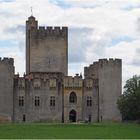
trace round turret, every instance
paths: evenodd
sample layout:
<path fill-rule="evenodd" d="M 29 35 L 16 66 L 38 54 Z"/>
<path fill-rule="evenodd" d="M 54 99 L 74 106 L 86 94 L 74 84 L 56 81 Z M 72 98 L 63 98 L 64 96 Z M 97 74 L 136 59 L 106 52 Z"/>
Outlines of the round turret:
<path fill-rule="evenodd" d="M 28 16 L 28 20 L 35 20 L 35 17 L 31 15 L 29 18 Z"/>
<path fill-rule="evenodd" d="M 33 29 L 37 29 L 38 25 L 38 23 L 35 18 L 35 17 L 31 15 L 32 16 L 28 17 L 28 20 L 26 22 L 26 29 L 28 30 Z"/>

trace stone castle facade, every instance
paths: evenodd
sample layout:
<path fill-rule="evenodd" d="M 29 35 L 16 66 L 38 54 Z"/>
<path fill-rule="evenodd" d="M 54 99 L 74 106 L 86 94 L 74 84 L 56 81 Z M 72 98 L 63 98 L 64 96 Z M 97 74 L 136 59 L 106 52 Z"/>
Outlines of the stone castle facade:
<path fill-rule="evenodd" d="M 122 64 L 121 59 L 99 59 L 99 61 L 92 64 L 84 68 L 84 80 L 82 76 L 77 74 L 73 77 L 68 75 L 68 27 L 61 27 L 38 27 L 38 21 L 36 21 L 35 17 L 31 16 L 26 22 L 26 74 L 22 77 L 15 75 L 14 70 L 14 62 L 13 58 L 4 58 L 0 60 L 0 121 L 23 122 L 83 122 L 88 121 L 90 122 L 119 121 L 121 120 L 121 116 L 117 107 L 116 101 L 121 94 L 122 80 Z"/>

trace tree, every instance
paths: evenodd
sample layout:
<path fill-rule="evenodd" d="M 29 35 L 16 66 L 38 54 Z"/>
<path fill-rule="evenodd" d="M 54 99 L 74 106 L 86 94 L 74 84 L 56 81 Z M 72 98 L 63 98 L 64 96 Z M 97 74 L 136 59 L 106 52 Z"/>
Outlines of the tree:
<path fill-rule="evenodd" d="M 124 92 L 120 97 L 117 102 L 118 106 L 119 109 L 122 115 L 122 119 L 125 120 L 140 120 L 140 76 L 134 75 L 136 76 L 134 76 L 128 80 L 127 80 L 125 85 L 124 88 Z"/>

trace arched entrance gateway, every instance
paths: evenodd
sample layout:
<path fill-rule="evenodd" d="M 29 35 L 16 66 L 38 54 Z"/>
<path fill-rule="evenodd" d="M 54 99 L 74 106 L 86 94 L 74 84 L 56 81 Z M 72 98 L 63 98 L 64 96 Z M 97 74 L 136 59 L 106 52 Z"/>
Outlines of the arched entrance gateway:
<path fill-rule="evenodd" d="M 69 121 L 72 122 L 76 122 L 76 111 L 75 110 L 71 110 L 69 114 Z"/>

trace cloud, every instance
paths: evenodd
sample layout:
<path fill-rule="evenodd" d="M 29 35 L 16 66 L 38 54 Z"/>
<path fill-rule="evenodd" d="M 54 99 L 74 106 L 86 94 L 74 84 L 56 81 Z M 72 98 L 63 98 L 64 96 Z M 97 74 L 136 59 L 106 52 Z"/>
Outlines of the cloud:
<path fill-rule="evenodd" d="M 11 56 L 15 58 L 16 71 L 23 73 L 25 70 L 24 62 L 25 62 L 25 21 L 30 14 L 31 14 L 30 9 L 31 5 L 33 8 L 33 14 L 39 22 L 39 25 L 56 26 L 69 26 L 69 75 L 73 75 L 75 73 L 83 71 L 83 66 L 87 66 L 94 61 L 96 61 L 100 58 L 111 57 L 123 58 L 123 82 L 134 74 L 140 74 L 139 67 L 139 61 L 140 27 L 140 0 L 93 0 L 95 1 L 87 0 L 56 0 L 15 0 L 7 2 L 3 0 L 0 3 L 1 8 L 0 9 L 0 28 L 1 26 L 0 35 L 0 56 Z M 23 65 L 21 68 L 21 63 Z M 14 42 L 15 44 L 10 43 Z M 9 42 L 8 44 L 5 42 Z"/>
<path fill-rule="evenodd" d="M 21 25 L 17 25 L 16 27 L 11 27 L 4 30 L 4 32 L 9 33 L 15 34 L 13 33 L 17 32 L 23 32 L 24 34 L 25 26 Z"/>
<path fill-rule="evenodd" d="M 140 57 L 139 59 L 140 53 L 140 48 L 137 48 L 135 51 L 135 56 L 132 61 L 131 64 L 132 65 L 135 67 L 140 67 Z"/>
<path fill-rule="evenodd" d="M 92 45 L 92 41 L 90 37 L 93 31 L 93 29 L 91 28 L 70 28 L 69 31 L 69 62 L 71 63 L 84 62 L 86 58 L 85 57 L 85 53 L 88 47 Z"/>
<path fill-rule="evenodd" d="M 0 57 L 9 57 L 14 58 L 15 69 L 15 73 L 21 73 L 19 74 L 23 75 L 25 67 L 25 59 L 24 55 L 25 57 L 24 53 L 19 50 L 19 48 L 18 44 L 13 47 L 8 47 L 10 46 L 6 47 L 7 46 L 3 47 L 0 47 Z"/>

